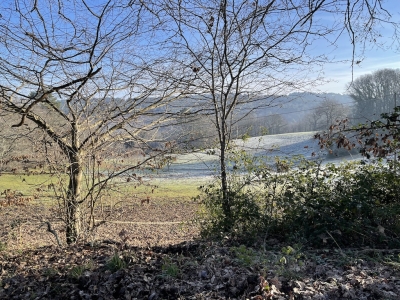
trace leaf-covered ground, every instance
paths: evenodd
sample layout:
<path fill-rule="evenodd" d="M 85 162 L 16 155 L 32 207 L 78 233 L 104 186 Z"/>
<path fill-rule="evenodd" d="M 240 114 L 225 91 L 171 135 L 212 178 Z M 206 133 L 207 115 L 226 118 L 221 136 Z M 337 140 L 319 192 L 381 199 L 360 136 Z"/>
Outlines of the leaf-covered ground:
<path fill-rule="evenodd" d="M 62 248 L 51 246 L 11 253 L 2 252 L 0 256 L 1 274 L 0 299 L 201 299 L 399 299 L 400 291 L 400 281 L 397 270 L 392 266 L 376 262 L 370 258 L 356 258 L 332 250 L 304 252 L 294 262 L 295 252 L 287 255 L 278 250 L 265 251 L 260 256 L 248 249 L 205 243 L 186 243 L 174 246 L 146 249 L 123 247 L 117 244 L 78 245 Z"/>
<path fill-rule="evenodd" d="M 353 249 L 308 249 L 295 245 L 284 245 L 273 239 L 253 248 L 232 245 L 225 241 L 218 243 L 195 240 L 198 230 L 194 227 L 180 222 L 193 218 L 196 207 L 195 203 L 168 202 L 139 205 L 114 212 L 114 223 L 105 223 L 87 242 L 70 246 L 57 247 L 52 235 L 46 231 L 46 226 L 40 226 L 40 218 L 49 218 L 62 237 L 62 225 L 51 219 L 52 212 L 42 207 L 10 207 L 1 209 L 0 280 L 0 299 L 220 299 L 400 299 L 399 250 Z"/>

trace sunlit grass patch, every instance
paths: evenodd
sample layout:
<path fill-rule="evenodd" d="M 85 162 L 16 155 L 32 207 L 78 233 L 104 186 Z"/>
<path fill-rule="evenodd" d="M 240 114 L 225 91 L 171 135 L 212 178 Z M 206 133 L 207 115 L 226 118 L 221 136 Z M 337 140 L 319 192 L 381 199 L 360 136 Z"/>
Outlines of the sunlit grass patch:
<path fill-rule="evenodd" d="M 112 182 L 105 194 L 100 201 L 105 205 L 110 205 L 120 202 L 127 202 L 142 204 L 149 202 L 156 203 L 161 203 L 165 201 L 171 202 L 172 201 L 187 201 L 201 194 L 197 187 L 205 183 L 206 179 L 153 179 L 140 184 L 133 182 L 122 182 L 121 180 Z"/>
<path fill-rule="evenodd" d="M 16 174 L 2 174 L 0 177 L 0 192 L 9 189 L 13 191 L 18 191 L 22 192 L 26 196 L 32 196 L 38 193 L 42 193 L 41 195 L 49 196 L 51 193 L 49 186 L 57 182 L 57 178 L 53 177 L 49 174 L 24 175 Z"/>
<path fill-rule="evenodd" d="M 137 203 L 142 204 L 148 200 L 154 203 L 161 203 L 164 201 L 187 201 L 199 195 L 198 187 L 207 180 L 203 178 L 197 179 L 159 179 L 155 178 L 143 180 L 143 183 L 135 182 L 127 182 L 125 177 L 112 179 L 107 186 L 101 191 L 102 197 L 98 196 L 97 191 L 93 194 L 93 198 L 98 204 L 109 205 L 121 205 Z M 32 203 L 37 204 L 54 205 L 58 203 L 54 189 L 57 189 L 57 195 L 62 195 L 60 188 L 66 189 L 67 182 L 65 179 L 62 187 L 59 184 L 59 178 L 46 174 L 25 175 L 3 174 L 0 178 L 0 192 L 9 189 L 12 191 L 19 191 L 25 197 L 33 197 Z M 86 182 L 87 178 L 83 178 L 83 186 L 82 195 L 87 195 Z M 91 200 L 89 195 L 88 200 Z"/>
<path fill-rule="evenodd" d="M 189 199 L 200 194 L 199 193 L 198 187 L 206 180 L 202 179 L 198 180 L 192 179 L 174 179 L 162 180 L 156 179 L 149 182 L 149 186 L 143 185 L 135 187 L 129 186 L 128 189 L 140 195 L 147 195 L 155 199 L 177 199 L 175 200 L 184 199 Z"/>

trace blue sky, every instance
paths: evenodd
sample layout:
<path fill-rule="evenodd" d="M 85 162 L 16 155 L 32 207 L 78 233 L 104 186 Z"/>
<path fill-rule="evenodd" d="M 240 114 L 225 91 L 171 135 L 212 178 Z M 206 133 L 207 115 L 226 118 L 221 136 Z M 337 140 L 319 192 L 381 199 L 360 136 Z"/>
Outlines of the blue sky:
<path fill-rule="evenodd" d="M 393 39 L 394 32 L 392 27 L 385 25 L 378 28 L 382 36 L 376 40 L 380 46 L 379 48 L 376 44 L 367 44 L 364 54 L 359 52 L 356 60 L 360 59 L 362 62 L 354 66 L 353 73 L 354 80 L 361 75 L 368 74 L 380 69 L 387 68 L 400 68 L 400 49 L 399 40 Z M 352 46 L 348 39 L 348 36 L 344 35 L 338 40 L 336 49 L 328 47 L 322 41 L 314 47 L 325 50 L 330 58 L 336 59 L 336 63 L 326 64 L 323 67 L 324 77 L 330 80 L 330 82 L 319 87 L 321 91 L 325 92 L 346 93 L 346 87 L 351 82 L 352 78 L 351 57 L 352 59 Z M 382 3 L 391 15 L 393 21 L 400 22 L 400 0 L 384 0 Z"/>
<path fill-rule="evenodd" d="M 355 79 L 360 76 L 365 74 L 369 74 L 377 70 L 385 68 L 394 68 L 392 69 L 400 68 L 400 53 L 390 49 L 388 50 L 372 50 L 365 53 L 363 61 L 359 64 L 354 66 L 353 75 Z M 351 61 L 345 61 L 331 64 L 327 64 L 323 67 L 325 78 L 332 81 L 320 86 L 321 91 L 339 93 L 346 93 L 346 86 L 352 81 L 352 76 Z M 347 46 L 349 49 L 349 54 L 347 59 L 351 59 L 351 47 Z"/>
<path fill-rule="evenodd" d="M 346 34 L 344 34 L 337 42 L 335 47 L 330 47 L 323 40 L 317 41 L 312 46 L 310 55 L 314 55 L 324 54 L 336 62 L 324 64 L 322 68 L 325 79 L 330 81 L 329 83 L 318 85 L 318 92 L 325 92 L 346 93 L 346 86 L 352 81 L 352 71 L 351 67 L 352 49 L 351 44 Z M 387 50 L 379 49 L 375 45 L 370 45 L 366 52 L 356 58 L 361 60 L 361 63 L 354 66 L 353 73 L 354 80 L 361 75 L 370 73 L 383 68 L 400 68 L 400 51 L 395 49 L 400 49 L 399 44 L 392 44 L 393 40 L 391 38 L 393 33 L 389 27 L 381 27 L 382 37 L 378 42 L 383 44 L 383 47 Z M 383 0 L 384 7 L 390 12 L 394 21 L 400 22 L 400 0 Z M 322 13 L 319 20 L 325 20 L 329 23 L 335 18 L 331 15 Z M 156 54 L 160 55 L 160 49 L 156 48 Z M 10 0 L 6 0 L 5 3 L 9 2 L 12 3 Z M 147 40 L 143 43 L 146 47 Z M 334 0 L 329 1 L 334 3 Z"/>

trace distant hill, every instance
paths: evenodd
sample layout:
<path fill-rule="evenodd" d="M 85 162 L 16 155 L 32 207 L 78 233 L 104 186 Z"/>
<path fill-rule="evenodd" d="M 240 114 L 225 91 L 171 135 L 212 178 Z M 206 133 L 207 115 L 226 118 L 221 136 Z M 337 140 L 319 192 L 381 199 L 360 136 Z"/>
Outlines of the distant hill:
<path fill-rule="evenodd" d="M 327 99 L 335 100 L 345 105 L 352 105 L 353 101 L 350 96 L 336 93 L 323 93 L 323 94 L 304 92 L 300 92 L 287 95 L 273 96 L 261 96 L 252 100 L 250 103 L 244 104 L 237 110 L 244 114 L 251 110 L 253 110 L 256 116 L 264 116 L 274 114 L 280 114 L 289 122 L 297 121 L 307 114 L 311 110 L 317 106 L 324 100 Z M 168 105 L 169 112 L 192 112 L 200 111 L 201 113 L 210 112 L 209 108 L 206 108 L 207 102 L 207 96 L 197 95 L 195 96 L 181 99 Z M 99 100 L 110 106 L 114 101 L 118 103 L 124 102 L 128 100 L 106 98 L 105 100 Z M 138 106 L 153 102 L 157 98 L 150 97 Z M 61 107 L 65 108 L 65 100 L 59 100 Z M 158 109 L 160 113 L 166 110 L 164 108 Z M 96 99 L 92 99 L 93 104 L 97 104 Z"/>
<path fill-rule="evenodd" d="M 327 99 L 334 100 L 346 106 L 350 106 L 354 103 L 351 97 L 347 95 L 332 93 L 325 93 L 321 94 L 313 93 L 293 93 L 288 95 L 279 97 L 273 101 L 271 107 L 264 107 L 256 110 L 255 112 L 257 116 L 264 116 L 274 114 L 279 114 L 289 123 L 297 122 L 307 115 L 310 111 L 319 105 L 322 101 Z"/>

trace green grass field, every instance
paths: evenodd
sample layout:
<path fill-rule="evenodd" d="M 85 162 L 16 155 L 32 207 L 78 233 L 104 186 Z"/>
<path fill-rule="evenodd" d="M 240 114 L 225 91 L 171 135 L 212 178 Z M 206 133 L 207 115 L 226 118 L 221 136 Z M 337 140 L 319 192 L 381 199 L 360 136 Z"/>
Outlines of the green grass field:
<path fill-rule="evenodd" d="M 103 203 L 109 202 L 108 200 L 124 199 L 131 198 L 139 201 L 148 197 L 152 200 L 169 200 L 182 201 L 189 200 L 200 193 L 198 187 L 207 181 L 204 179 L 159 179 L 155 178 L 140 184 L 133 182 L 127 182 L 120 179 L 115 179 L 105 191 L 103 199 Z M 60 178 L 46 174 L 38 174 L 29 176 L 16 174 L 2 174 L 0 177 L 0 193 L 8 189 L 21 192 L 26 197 L 36 197 L 34 203 L 43 202 L 49 204 L 56 203 L 55 196 L 52 184 L 58 189 L 60 188 L 67 189 L 67 183 L 66 179 L 61 187 L 58 183 Z"/>
<path fill-rule="evenodd" d="M 171 179 L 165 180 L 155 179 L 146 184 L 138 186 L 136 188 L 132 185 L 127 186 L 127 190 L 138 195 L 149 196 L 155 199 L 173 199 L 180 200 L 189 199 L 198 195 L 199 193 L 198 187 L 207 181 L 204 179 L 195 180 L 193 179 Z"/>
<path fill-rule="evenodd" d="M 0 177 L 0 191 L 2 192 L 6 189 L 10 189 L 16 191 L 21 191 L 25 195 L 29 196 L 34 194 L 39 189 L 47 189 L 48 185 L 54 183 L 54 184 L 58 181 L 56 177 L 53 177 L 48 174 L 40 174 L 27 176 L 27 175 L 2 174 Z"/>

